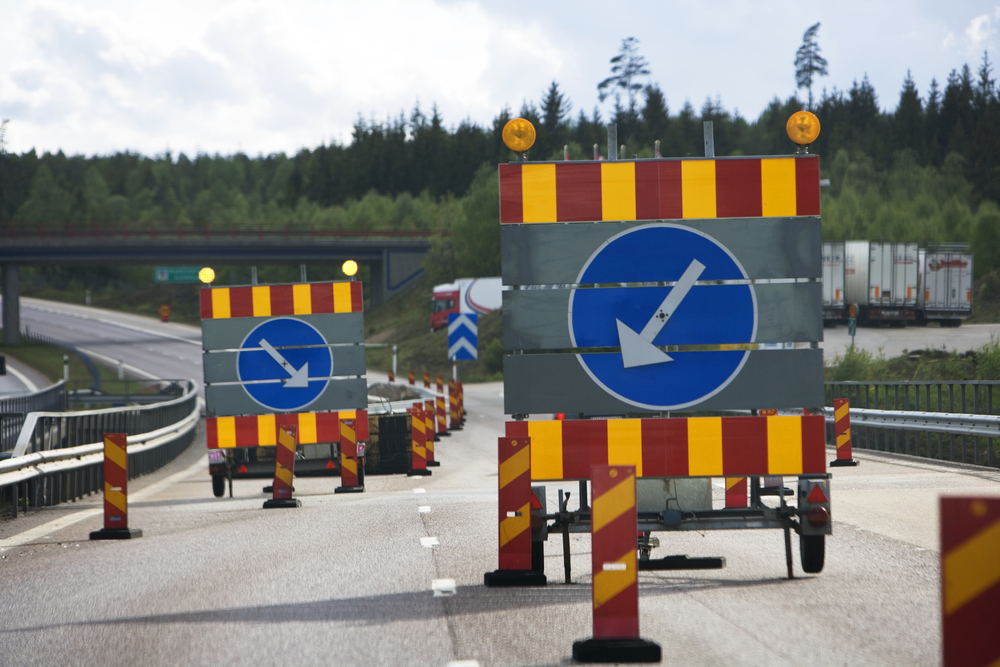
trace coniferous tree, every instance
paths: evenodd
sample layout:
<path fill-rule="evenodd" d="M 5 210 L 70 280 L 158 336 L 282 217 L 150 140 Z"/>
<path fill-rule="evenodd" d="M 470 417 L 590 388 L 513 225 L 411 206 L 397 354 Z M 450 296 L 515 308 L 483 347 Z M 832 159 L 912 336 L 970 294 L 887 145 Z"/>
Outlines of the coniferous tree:
<path fill-rule="evenodd" d="M 817 35 L 821 24 L 816 23 L 807 29 L 803 36 L 803 42 L 797 51 L 794 64 L 797 87 L 808 89 L 808 108 L 813 109 L 813 99 L 812 88 L 815 78 L 819 76 L 826 76 L 828 72 L 828 63 L 821 55 L 817 40 Z"/>

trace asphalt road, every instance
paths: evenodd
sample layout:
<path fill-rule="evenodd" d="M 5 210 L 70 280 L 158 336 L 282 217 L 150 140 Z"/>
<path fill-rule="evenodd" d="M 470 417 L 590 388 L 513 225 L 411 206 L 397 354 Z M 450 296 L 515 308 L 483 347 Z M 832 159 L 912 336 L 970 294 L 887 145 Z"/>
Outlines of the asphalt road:
<path fill-rule="evenodd" d="M 0 665 L 62 665 L 283 664 L 306 665 L 569 665 L 573 641 L 591 636 L 589 536 L 571 537 L 572 584 L 563 584 L 559 537 L 551 537 L 545 553 L 549 587 L 536 589 L 486 589 L 481 576 L 497 567 L 496 440 L 503 426 L 501 384 L 467 385 L 467 428 L 441 440 L 436 449 L 441 465 L 430 478 L 368 477 L 365 494 L 334 495 L 337 478 L 296 478 L 300 509 L 263 510 L 262 480 L 236 481 L 234 498 L 212 498 L 202 437 L 168 468 L 131 483 L 130 525 L 144 529 L 144 538 L 121 542 L 89 542 L 86 535 L 101 525 L 99 498 L 39 511 L 0 526 Z M 817 576 L 802 576 L 796 552 L 796 579 L 787 580 L 780 531 L 728 531 L 660 535 L 663 546 L 652 554 L 723 555 L 728 561 L 724 570 L 640 574 L 640 634 L 662 645 L 666 665 L 935 665 L 940 663 L 940 618 L 937 498 L 943 494 L 1000 494 L 1000 472 L 859 454 L 861 466 L 835 470 L 832 485 L 834 535 L 827 539 L 826 568 Z M 129 329 L 69 317 L 87 346 L 107 345 L 97 332 L 115 340 L 113 352 L 176 376 L 201 377 L 197 346 L 149 335 L 162 325 Z M 434 581 L 454 579 L 454 595 L 434 596 Z M 721 506 L 723 483 L 715 479 L 714 497 Z M 146 350 L 175 349 L 176 357 Z M 555 504 L 555 487 L 549 486 L 549 507 Z"/>

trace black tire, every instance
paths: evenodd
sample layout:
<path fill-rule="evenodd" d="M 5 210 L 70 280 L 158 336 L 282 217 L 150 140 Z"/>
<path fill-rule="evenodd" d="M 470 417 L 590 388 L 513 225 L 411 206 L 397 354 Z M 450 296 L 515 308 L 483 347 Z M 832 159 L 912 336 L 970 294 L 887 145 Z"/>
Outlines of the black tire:
<path fill-rule="evenodd" d="M 218 475 L 212 475 L 212 483 L 213 493 L 215 497 L 221 497 L 224 495 L 227 481 L 225 476 L 217 474 Z"/>
<path fill-rule="evenodd" d="M 800 549 L 800 557 L 802 568 L 805 573 L 814 574 L 821 572 L 824 566 L 825 548 L 825 535 L 817 535 L 801 536 L 799 537 Z"/>
<path fill-rule="evenodd" d="M 532 549 L 531 553 L 532 559 L 532 571 L 542 574 L 544 574 L 544 551 L 545 541 L 532 541 Z"/>

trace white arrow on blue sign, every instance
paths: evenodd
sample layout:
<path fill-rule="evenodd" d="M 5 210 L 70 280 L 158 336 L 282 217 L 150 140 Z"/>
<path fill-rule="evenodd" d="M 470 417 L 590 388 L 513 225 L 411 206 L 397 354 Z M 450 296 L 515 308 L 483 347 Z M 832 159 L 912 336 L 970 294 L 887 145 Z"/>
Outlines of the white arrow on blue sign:
<path fill-rule="evenodd" d="M 477 344 L 478 338 L 478 314 L 457 314 L 451 313 L 449 317 L 448 336 L 448 357 L 450 361 L 463 360 L 478 360 Z"/>
<path fill-rule="evenodd" d="M 322 334 L 312 325 L 294 318 L 275 318 L 262 323 L 251 331 L 243 341 L 237 363 L 239 379 L 245 383 L 243 387 L 252 399 L 268 409 L 283 411 L 303 409 L 321 395 L 326 388 L 333 369 L 332 355 Z"/>

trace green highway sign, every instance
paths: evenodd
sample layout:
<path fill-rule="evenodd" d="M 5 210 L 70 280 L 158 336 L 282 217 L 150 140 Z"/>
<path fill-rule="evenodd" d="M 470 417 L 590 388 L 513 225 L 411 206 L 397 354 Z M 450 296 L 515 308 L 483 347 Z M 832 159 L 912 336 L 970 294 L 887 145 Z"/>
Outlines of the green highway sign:
<path fill-rule="evenodd" d="M 158 283 L 200 283 L 198 274 L 202 267 L 156 267 L 154 270 L 154 280 Z"/>

